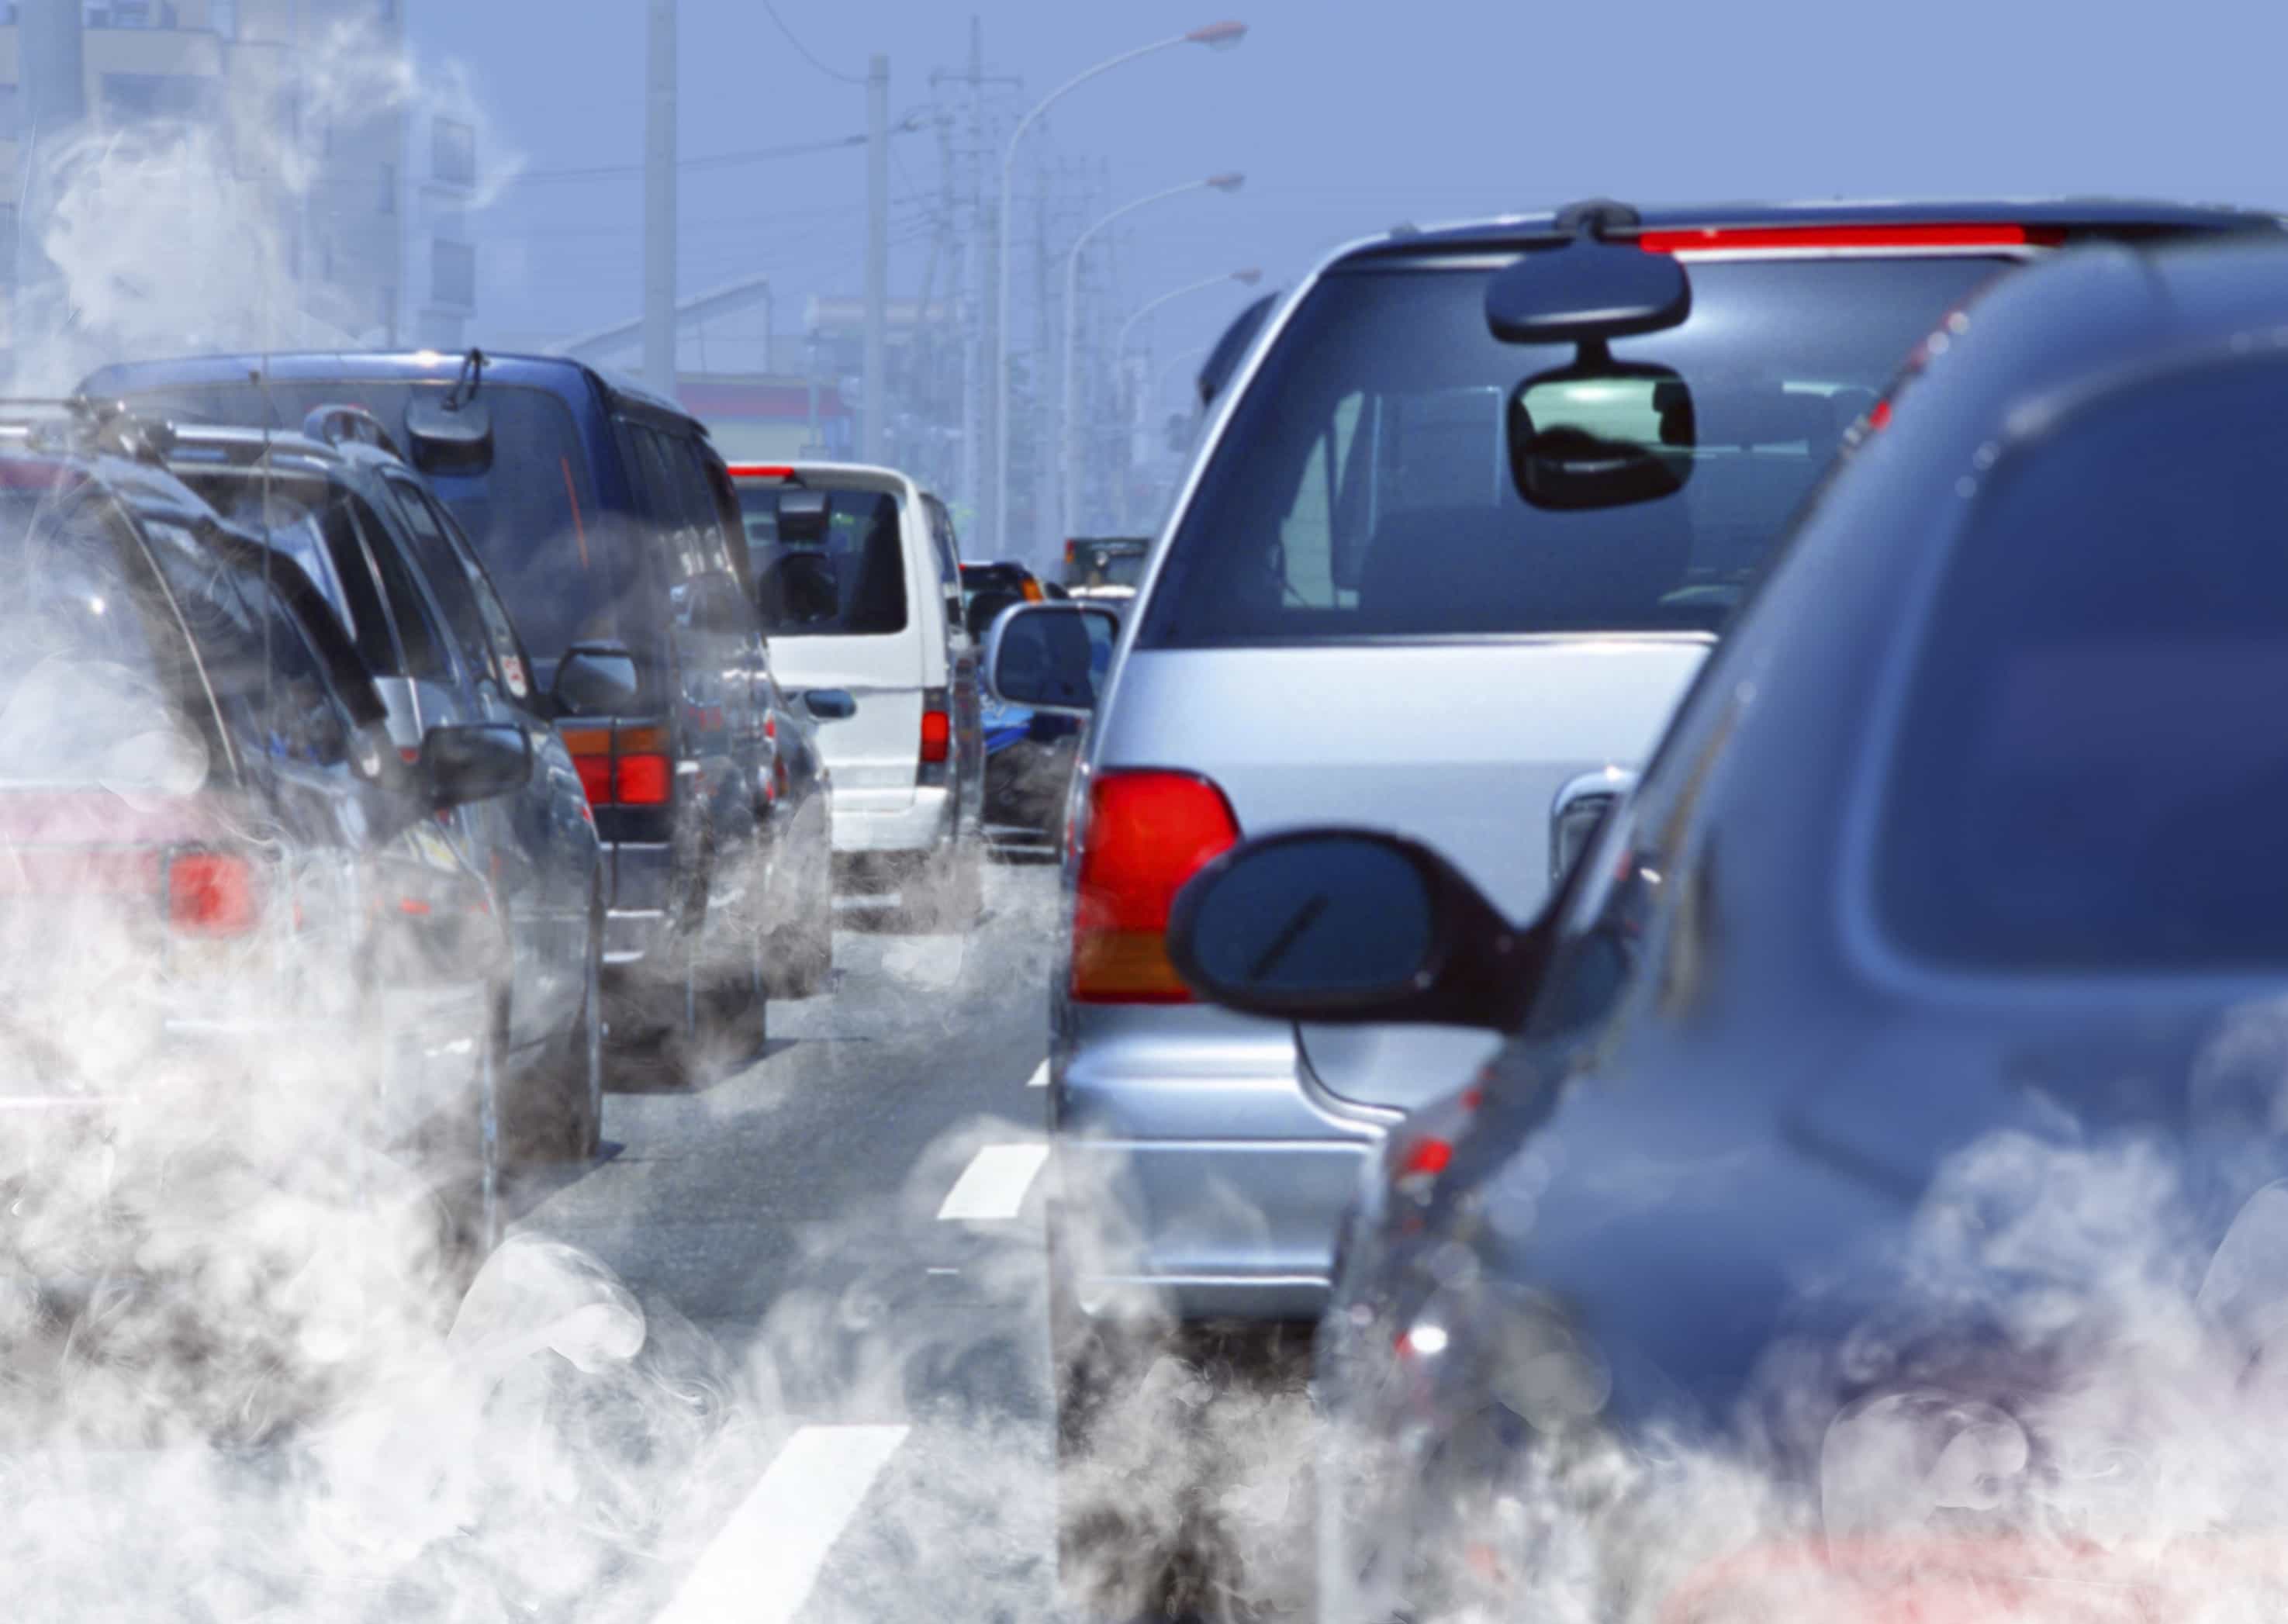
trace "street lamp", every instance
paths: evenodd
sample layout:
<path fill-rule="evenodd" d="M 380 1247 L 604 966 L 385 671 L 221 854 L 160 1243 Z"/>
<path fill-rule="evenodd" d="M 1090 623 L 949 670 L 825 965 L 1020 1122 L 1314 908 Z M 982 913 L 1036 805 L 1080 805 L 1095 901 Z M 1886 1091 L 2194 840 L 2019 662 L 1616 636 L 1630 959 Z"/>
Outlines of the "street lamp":
<path fill-rule="evenodd" d="M 1165 188 L 1130 202 L 1100 218 L 1079 234 L 1068 255 L 1064 289 L 1065 309 L 1064 360 L 1062 387 L 1062 485 L 1061 518 L 1066 535 L 1073 534 L 1076 506 L 1075 495 L 1079 479 L 1077 424 L 1077 281 L 1079 263 L 1085 247 L 1098 234 L 1128 214 L 1159 202 L 1199 190 L 1212 190 L 1227 194 L 1236 193 L 1244 184 L 1243 174 L 1224 173 Z"/>
<path fill-rule="evenodd" d="M 1180 287 L 1147 302 L 1131 315 L 1119 330 L 1113 348 L 1116 356 L 1124 352 L 1129 335 L 1137 324 L 1167 304 L 1188 296 L 1221 287 L 1230 281 L 1251 288 L 1260 281 L 1262 273 L 1259 268 L 1250 267 L 1230 273 L 1210 277 Z"/>
<path fill-rule="evenodd" d="M 1108 70 L 1160 50 L 1195 44 L 1222 51 L 1237 46 L 1246 33 L 1245 24 L 1224 20 L 1152 43 L 1114 56 L 1073 76 L 1053 91 L 1020 120 L 1005 149 L 1000 175 L 996 307 L 996 343 L 991 359 L 995 370 L 993 425 L 995 449 L 993 520 L 1005 544 L 1008 539 L 1007 487 L 1008 466 L 1009 337 L 1011 217 L 1013 164 L 1019 144 L 1030 127 L 1060 99 L 1084 83 Z"/>

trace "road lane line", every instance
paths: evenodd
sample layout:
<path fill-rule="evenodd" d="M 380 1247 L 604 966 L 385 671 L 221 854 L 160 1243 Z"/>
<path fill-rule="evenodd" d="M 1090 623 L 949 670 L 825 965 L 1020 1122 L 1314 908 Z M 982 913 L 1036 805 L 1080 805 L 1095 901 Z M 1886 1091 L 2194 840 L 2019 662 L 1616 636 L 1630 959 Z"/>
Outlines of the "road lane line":
<path fill-rule="evenodd" d="M 905 1425 L 804 1425 L 795 1431 L 701 1557 L 655 1624 L 784 1624 L 801 1611 L 834 1544 L 910 1430 Z"/>
<path fill-rule="evenodd" d="M 1025 1085 L 1029 1089 L 1046 1088 L 1049 1079 L 1049 1062 L 1045 1058 L 1029 1076 Z"/>
<path fill-rule="evenodd" d="M 988 1145 L 978 1151 L 949 1192 L 936 1215 L 940 1221 L 986 1221 L 1015 1219 L 1029 1187 L 1045 1160 L 1049 1148 L 1044 1144 Z"/>

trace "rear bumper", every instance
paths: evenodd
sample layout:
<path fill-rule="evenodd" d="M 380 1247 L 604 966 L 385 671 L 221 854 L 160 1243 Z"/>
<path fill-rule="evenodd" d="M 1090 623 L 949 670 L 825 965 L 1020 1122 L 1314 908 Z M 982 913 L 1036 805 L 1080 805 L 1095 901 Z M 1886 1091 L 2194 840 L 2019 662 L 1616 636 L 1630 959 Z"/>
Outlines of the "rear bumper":
<path fill-rule="evenodd" d="M 836 853 L 932 852 L 945 844 L 952 836 L 954 799 L 949 787 L 918 787 L 910 804 L 897 808 L 870 809 L 854 796 L 838 795 L 832 822 L 832 844 Z"/>
<path fill-rule="evenodd" d="M 1330 1296 L 1338 1227 L 1378 1158 L 1391 1120 L 1331 1101 L 1306 1080 L 1289 1027 L 1191 1007 L 1090 1013 L 1085 1024 L 1099 1030 L 1060 1053 L 1052 1070 L 1053 1218 L 1069 1287 L 1084 1313 L 1132 1313 L 1143 1302 L 1183 1319 L 1301 1320 L 1315 1319 Z"/>

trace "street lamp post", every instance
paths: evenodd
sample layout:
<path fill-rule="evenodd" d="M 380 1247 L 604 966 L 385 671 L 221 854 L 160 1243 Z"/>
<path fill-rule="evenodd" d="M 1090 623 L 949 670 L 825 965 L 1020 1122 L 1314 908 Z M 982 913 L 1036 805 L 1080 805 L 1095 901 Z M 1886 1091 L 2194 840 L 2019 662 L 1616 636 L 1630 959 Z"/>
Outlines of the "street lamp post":
<path fill-rule="evenodd" d="M 999 178 L 995 337 L 989 358 L 995 369 L 993 426 L 995 460 L 991 525 L 1005 545 L 1008 541 L 1007 488 L 1008 468 L 1009 338 L 1011 226 L 1013 163 L 1021 139 L 1053 103 L 1083 83 L 1115 67 L 1164 49 L 1194 44 L 1221 51 L 1235 47 L 1247 31 L 1244 24 L 1224 20 L 1122 52 L 1079 73 L 1054 89 L 1020 120 L 1005 149 Z"/>
<path fill-rule="evenodd" d="M 1125 353 L 1129 337 L 1140 322 L 1166 305 L 1188 296 L 1235 283 L 1252 288 L 1262 277 L 1259 268 L 1249 267 L 1234 272 L 1205 278 L 1171 290 L 1148 301 L 1132 313 L 1119 329 L 1111 350 L 1116 364 Z M 1124 441 L 1115 496 L 1116 519 L 1123 532 L 1127 527 L 1130 452 Z M 1201 354 L 1210 346 L 1202 346 L 1186 353 Z M 1071 518 L 1068 516 L 1068 529 L 1071 529 Z"/>
<path fill-rule="evenodd" d="M 1062 524 L 1066 535 L 1073 534 L 1077 512 L 1076 490 L 1080 477 L 1077 426 L 1077 281 L 1080 259 L 1088 243 L 1100 233 L 1126 215 L 1156 202 L 1199 190 L 1211 189 L 1228 194 L 1238 191 L 1245 180 L 1242 174 L 1226 173 L 1165 188 L 1134 200 L 1109 212 L 1082 231 L 1068 254 L 1064 290 L 1065 319 L 1061 424 L 1062 458 Z"/>

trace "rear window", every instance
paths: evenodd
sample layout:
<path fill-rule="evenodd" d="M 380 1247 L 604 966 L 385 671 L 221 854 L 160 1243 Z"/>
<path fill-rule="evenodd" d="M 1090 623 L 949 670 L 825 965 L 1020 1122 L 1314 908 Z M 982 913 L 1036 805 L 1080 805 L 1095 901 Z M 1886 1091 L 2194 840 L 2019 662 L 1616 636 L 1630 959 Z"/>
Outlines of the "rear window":
<path fill-rule="evenodd" d="M 525 641 L 540 658 L 552 659 L 583 638 L 641 638 L 642 622 L 623 628 L 620 609 L 633 585 L 627 558 L 608 544 L 598 518 L 593 479 L 572 415 L 561 400 L 543 389 L 482 384 L 495 437 L 493 465 L 481 474 L 432 473 L 430 482 L 476 548 L 515 617 Z M 168 385 L 136 397 L 154 407 L 195 420 L 297 430 L 312 409 L 325 404 L 356 404 L 372 411 L 404 447 L 406 408 L 417 390 L 439 398 L 448 385 L 351 381 Z"/>
<path fill-rule="evenodd" d="M 783 486 L 742 484 L 738 500 L 749 551 L 750 572 L 765 633 L 793 636 L 890 634 L 903 630 L 907 623 L 906 573 L 897 497 L 886 493 L 840 489 L 828 493 L 826 534 L 816 541 L 782 538 L 778 520 Z"/>
<path fill-rule="evenodd" d="M 2288 368 L 2271 363 L 2184 376 L 2089 408 L 2048 441 L 2003 464 L 1958 540 L 1936 598 L 1885 796 L 1874 876 L 1879 913 L 1895 939 L 1922 955 L 1978 966 L 2024 969 L 2181 969 L 2288 963 L 2288 871 L 2276 820 L 2288 782 Z"/>
<path fill-rule="evenodd" d="M 166 613 L 145 571 L 127 565 L 115 527 L 88 500 L 68 497 L 53 504 L 28 492 L 0 491 L 0 570 L 11 586 L 0 613 L 0 783 L 12 787 L 106 784 L 116 787 L 196 787 L 198 768 L 187 784 L 171 782 L 183 772 L 184 751 L 172 741 L 196 738 L 176 705 L 177 681 L 193 669 L 181 629 Z"/>
<path fill-rule="evenodd" d="M 1693 392 L 1698 428 L 1688 481 L 1664 499 L 1601 511 L 1551 511 L 1529 506 L 1514 491 L 1506 455 L 1505 408 L 1516 384 L 1572 360 L 1571 346 L 1506 345 L 1490 336 L 1483 313 L 1488 268 L 1381 269 L 1332 274 L 1308 294 L 1242 399 L 1185 511 L 1139 638 L 1145 646 L 1240 646 L 1394 637 L 1717 628 L 1851 424 L 1938 321 L 2000 266 L 1990 258 L 1926 257 L 1700 262 L 1690 265 L 1693 313 L 1680 328 L 1615 343 L 1616 357 L 1672 368 Z"/>

